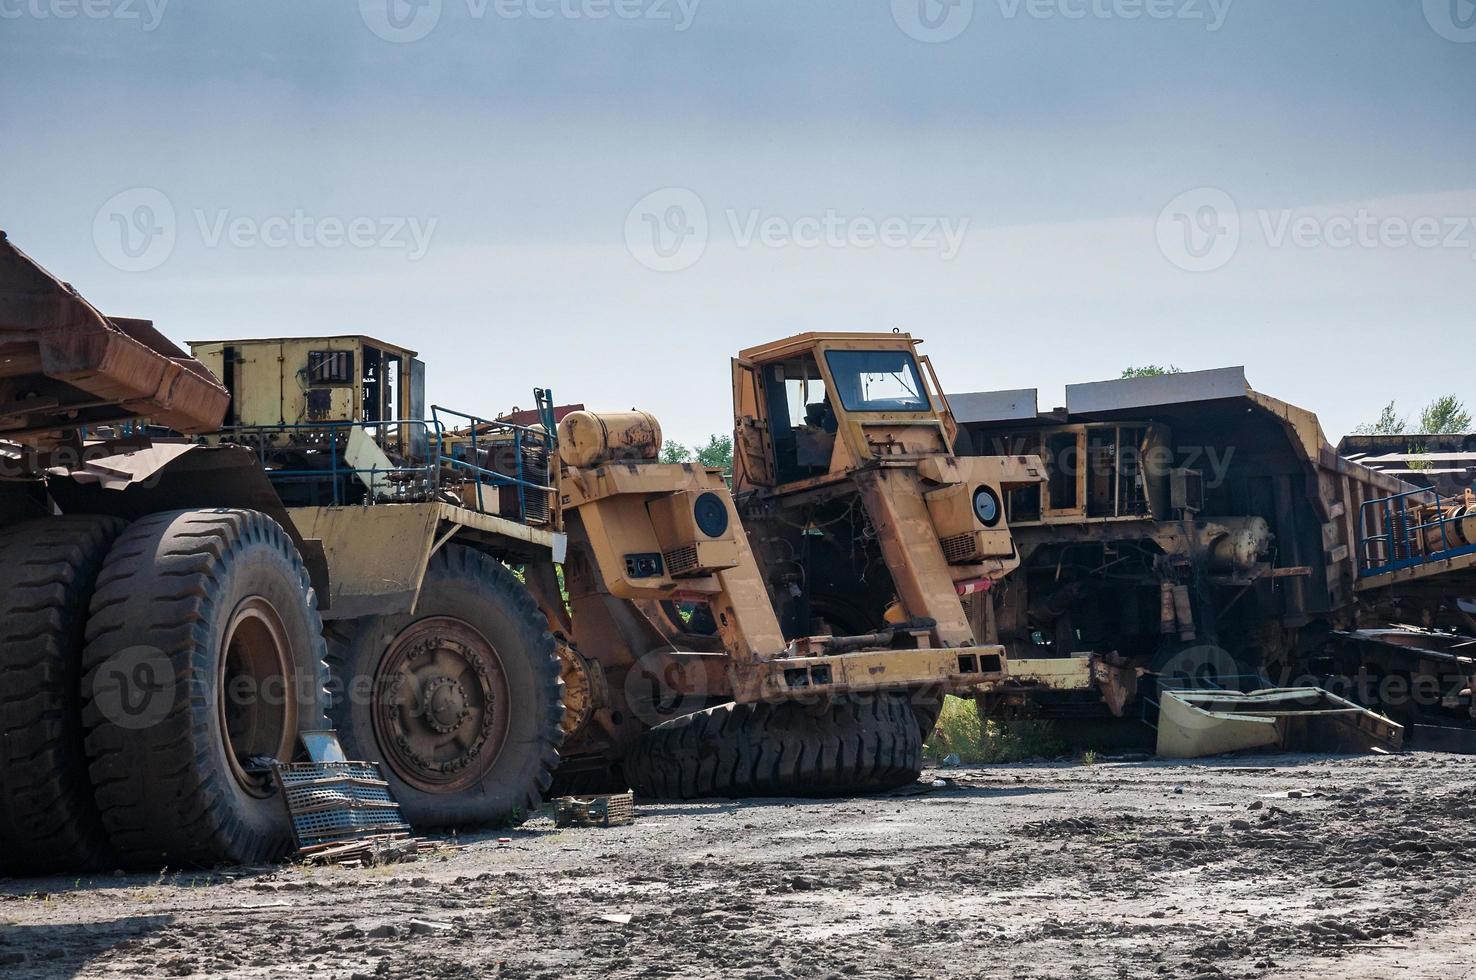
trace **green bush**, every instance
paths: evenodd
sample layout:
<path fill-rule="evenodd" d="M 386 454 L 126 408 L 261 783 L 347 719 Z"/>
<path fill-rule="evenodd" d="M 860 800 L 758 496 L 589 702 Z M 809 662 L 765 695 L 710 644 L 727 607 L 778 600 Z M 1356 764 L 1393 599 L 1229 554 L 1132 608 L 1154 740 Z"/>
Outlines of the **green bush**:
<path fill-rule="evenodd" d="M 1020 720 L 1006 724 L 992 720 L 986 725 L 981 723 L 973 701 L 948 696 L 945 701 L 933 733 L 925 745 L 925 755 L 931 762 L 939 763 L 953 753 L 965 764 L 1002 764 L 1033 759 L 1057 757 L 1066 753 L 1069 747 L 1052 733 L 1048 722 Z"/>

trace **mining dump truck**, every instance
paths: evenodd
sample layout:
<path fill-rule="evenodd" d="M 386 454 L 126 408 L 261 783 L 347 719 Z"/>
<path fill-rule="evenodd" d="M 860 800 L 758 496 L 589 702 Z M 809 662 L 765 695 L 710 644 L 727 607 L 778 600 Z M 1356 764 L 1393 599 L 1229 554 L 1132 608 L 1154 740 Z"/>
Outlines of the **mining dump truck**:
<path fill-rule="evenodd" d="M 1030 714 L 1064 723 L 1087 723 L 1111 714 L 1154 722 L 1161 689 L 1189 685 L 1245 691 L 1278 683 L 1321 684 L 1410 724 L 1471 720 L 1476 663 L 1447 628 L 1462 624 L 1461 598 L 1476 593 L 1476 509 L 1339 457 L 1324 438 L 1315 414 L 1251 389 L 1241 368 L 1067 386 L 1065 408 L 1041 412 L 1033 389 L 952 395 L 964 454 L 1028 453 L 1044 461 L 1046 481 L 1010 491 L 1004 502 L 1021 562 L 1008 587 L 993 595 L 1000 640 L 1014 656 L 1091 657 L 1096 668 L 1091 686 L 985 699 L 991 711 L 1012 711 L 1028 700 Z M 1421 677 L 1439 689 L 1418 706 L 1405 695 Z"/>
<path fill-rule="evenodd" d="M 937 647 L 988 648 L 988 661 L 1005 669 L 1003 680 L 968 693 L 993 695 L 1022 688 L 1087 685 L 1090 665 L 1086 658 L 1041 658 L 1025 647 L 1008 654 L 997 642 L 991 593 L 1007 584 L 1019 561 L 1004 500 L 1045 480 L 1043 463 L 1029 452 L 962 456 L 954 452 L 959 430 L 928 358 L 918 352 L 919 339 L 898 333 L 806 333 L 742 351 L 733 362 L 734 486 L 738 507 L 786 637 L 901 629 L 916 631 Z M 917 706 L 929 730 L 939 702 L 920 699 Z"/>
<path fill-rule="evenodd" d="M 474 826 L 516 819 L 538 805 L 560 760 L 603 774 L 620 765 L 635 787 L 657 795 L 839 794 L 894 786 L 918 775 L 922 737 L 912 705 L 916 693 L 972 692 L 1006 680 L 1004 651 L 914 619 L 861 633 L 784 637 L 720 472 L 658 462 L 660 427 L 644 414 L 557 413 L 545 390 L 530 417 L 486 418 L 425 404 L 423 366 L 411 350 L 363 336 L 197 342 L 191 359 L 144 321 L 107 317 L 5 240 L 0 243 L 0 550 L 4 550 L 0 662 L 8 683 L 0 707 L 0 872 L 269 861 L 289 847 L 290 827 L 271 780 L 272 764 L 298 758 L 301 735 L 334 727 L 349 757 L 378 762 L 409 821 L 420 827 Z"/>

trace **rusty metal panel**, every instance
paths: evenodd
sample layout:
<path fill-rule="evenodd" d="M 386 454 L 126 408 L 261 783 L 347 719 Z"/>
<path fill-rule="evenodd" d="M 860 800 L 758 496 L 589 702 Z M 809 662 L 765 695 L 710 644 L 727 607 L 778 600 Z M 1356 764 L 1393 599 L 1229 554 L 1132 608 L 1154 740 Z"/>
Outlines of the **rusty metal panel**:
<path fill-rule="evenodd" d="M 761 662 L 739 673 L 734 688 L 734 699 L 742 702 L 873 691 L 893 691 L 918 688 L 961 694 L 993 689 L 1009 680 L 1011 670 L 1003 645 L 969 645 L 964 647 L 923 649 L 869 650 L 825 656 L 784 658 Z"/>
<path fill-rule="evenodd" d="M 0 233 L 0 393 L 0 435 L 23 442 L 45 442 L 59 430 L 145 418 L 181 432 L 204 433 L 220 427 L 230 395 L 197 361 L 184 356 L 146 321 L 108 319 L 64 282 L 54 277 Z"/>
<path fill-rule="evenodd" d="M 371 507 L 313 507 L 288 509 L 291 519 L 303 538 L 321 541 L 329 572 L 330 598 L 324 619 L 339 619 L 412 612 L 435 541 L 444 505 L 432 503 L 390 505 Z"/>
<path fill-rule="evenodd" d="M 1245 693 L 1230 691 L 1164 691 L 1159 717 L 1157 755 L 1168 758 L 1193 758 L 1265 748 L 1287 751 L 1350 752 L 1379 750 L 1398 751 L 1403 745 L 1403 728 L 1385 717 L 1318 688 L 1286 688 Z"/>
<path fill-rule="evenodd" d="M 976 641 L 959 599 L 952 575 L 927 508 L 920 479 L 915 471 L 885 469 L 857 474 L 857 485 L 903 605 L 911 615 L 935 620 L 938 643 L 951 646 L 971 645 Z"/>

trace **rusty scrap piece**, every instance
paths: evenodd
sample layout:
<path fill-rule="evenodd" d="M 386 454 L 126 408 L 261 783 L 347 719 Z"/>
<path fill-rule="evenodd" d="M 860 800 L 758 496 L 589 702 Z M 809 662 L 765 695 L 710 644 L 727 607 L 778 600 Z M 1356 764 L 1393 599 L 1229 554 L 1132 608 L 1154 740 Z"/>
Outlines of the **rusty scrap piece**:
<path fill-rule="evenodd" d="M 205 433 L 219 428 L 229 402 L 229 393 L 196 361 L 157 332 L 150 321 L 105 317 L 67 284 L 54 277 L 0 233 L 0 436 L 26 444 L 54 443 L 57 433 L 80 426 L 111 424 L 143 418 L 182 433 Z"/>
<path fill-rule="evenodd" d="M 332 841 L 299 850 L 298 857 L 306 863 L 322 865 L 354 865 L 369 867 L 417 860 L 421 852 L 431 846 L 427 839 L 412 837 L 404 832 L 349 840 Z"/>
<path fill-rule="evenodd" d="M 555 801 L 555 827 L 614 827 L 634 823 L 634 797 L 631 792 L 622 793 L 587 797 L 562 797 Z"/>

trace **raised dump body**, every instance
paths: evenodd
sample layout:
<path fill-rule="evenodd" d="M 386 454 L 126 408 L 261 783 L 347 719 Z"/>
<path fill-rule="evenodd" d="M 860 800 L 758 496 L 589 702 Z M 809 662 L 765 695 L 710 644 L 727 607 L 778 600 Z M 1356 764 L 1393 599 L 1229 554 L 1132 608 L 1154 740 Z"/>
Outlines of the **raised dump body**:
<path fill-rule="evenodd" d="M 120 423 L 144 418 L 182 433 L 200 433 L 218 429 L 229 402 L 228 392 L 203 366 L 156 331 L 150 321 L 106 317 L 69 286 L 46 271 L 0 232 L 0 439 L 35 446 L 54 444 L 67 432 L 79 427 Z"/>

